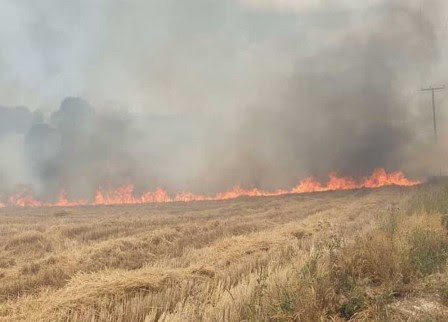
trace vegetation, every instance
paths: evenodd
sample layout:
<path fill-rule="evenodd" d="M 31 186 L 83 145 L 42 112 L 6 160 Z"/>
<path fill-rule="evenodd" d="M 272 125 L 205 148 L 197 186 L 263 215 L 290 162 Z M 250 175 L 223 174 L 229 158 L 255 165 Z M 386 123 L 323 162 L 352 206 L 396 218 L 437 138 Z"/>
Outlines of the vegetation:
<path fill-rule="evenodd" d="M 261 198 L 244 198 L 230 201 L 178 204 L 54 209 L 2 209 L 0 215 L 0 321 L 263 321 L 444 321 L 448 319 L 448 275 L 447 270 L 448 248 L 448 190 L 445 182 L 436 182 L 416 188 L 392 188 Z"/>

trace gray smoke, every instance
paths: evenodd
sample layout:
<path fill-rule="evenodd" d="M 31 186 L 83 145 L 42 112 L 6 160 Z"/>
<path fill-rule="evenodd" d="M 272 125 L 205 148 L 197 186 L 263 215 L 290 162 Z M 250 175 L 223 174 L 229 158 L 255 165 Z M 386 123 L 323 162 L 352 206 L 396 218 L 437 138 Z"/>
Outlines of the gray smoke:
<path fill-rule="evenodd" d="M 405 171 L 412 176 L 424 177 L 433 173 L 438 159 L 448 153 L 443 138 L 437 150 L 432 143 L 430 97 L 418 89 L 433 83 L 444 83 L 448 66 L 446 62 L 447 6 L 443 0 L 418 1 L 371 1 L 361 4 L 357 1 L 277 1 L 267 2 L 246 0 L 138 1 L 11 1 L 6 1 L 0 21 L 0 40 L 6 49 L 0 53 L 0 100 L 12 105 L 19 103 L 30 107 L 0 108 L 0 191 L 7 192 L 30 186 L 41 198 L 52 199 L 63 189 L 72 198 L 89 198 L 99 186 L 106 188 L 132 182 L 140 192 L 161 186 L 171 191 L 188 189 L 201 193 L 211 193 L 229 188 L 235 184 L 269 189 L 292 186 L 301 178 L 312 175 L 322 179 L 331 171 L 358 177 L 368 174 L 376 167 Z M 440 137 L 446 135 L 447 122 L 442 92 L 438 97 Z"/>
<path fill-rule="evenodd" d="M 176 178 L 172 178 L 167 171 L 176 171 L 175 163 L 179 162 L 179 151 L 185 148 L 192 148 L 191 143 L 194 131 L 188 118 L 155 116 L 144 119 L 121 112 L 98 113 L 85 99 L 74 97 L 67 97 L 61 104 L 59 109 L 50 115 L 48 123 L 36 124 L 30 128 L 24 139 L 27 160 L 31 167 L 31 171 L 37 180 L 38 185 L 33 188 L 45 199 L 57 196 L 60 191 L 64 191 L 72 198 L 91 198 L 97 188 L 114 188 L 123 184 L 132 183 L 140 190 L 151 189 L 161 186 L 172 188 Z"/>

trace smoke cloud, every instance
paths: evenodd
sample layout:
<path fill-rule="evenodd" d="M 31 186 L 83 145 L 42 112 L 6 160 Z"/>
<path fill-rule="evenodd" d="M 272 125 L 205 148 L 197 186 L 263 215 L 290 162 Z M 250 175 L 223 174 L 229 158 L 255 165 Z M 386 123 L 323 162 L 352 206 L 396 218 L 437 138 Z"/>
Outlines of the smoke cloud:
<path fill-rule="evenodd" d="M 267 189 L 292 186 L 301 178 L 312 175 L 322 179 L 331 171 L 356 177 L 364 176 L 377 167 L 403 171 L 420 178 L 432 174 L 448 151 L 442 138 L 437 148 L 433 145 L 430 97 L 419 90 L 423 86 L 445 83 L 448 70 L 446 44 L 448 10 L 444 0 L 416 1 L 323 1 L 255 1 L 251 0 L 133 1 L 19 1 L 7 0 L 0 11 L 0 41 L 4 49 L 0 53 L 0 103 L 11 106 L 19 104 L 29 107 L 0 107 L 0 190 L 4 193 L 30 188 L 41 198 L 52 199 L 63 189 L 72 198 L 90 198 L 98 187 L 106 188 L 132 182 L 140 192 L 162 186 L 170 191 L 189 190 L 200 193 L 212 193 L 227 189 L 236 184 Z M 437 97 L 440 138 L 447 134 L 444 92 Z"/>

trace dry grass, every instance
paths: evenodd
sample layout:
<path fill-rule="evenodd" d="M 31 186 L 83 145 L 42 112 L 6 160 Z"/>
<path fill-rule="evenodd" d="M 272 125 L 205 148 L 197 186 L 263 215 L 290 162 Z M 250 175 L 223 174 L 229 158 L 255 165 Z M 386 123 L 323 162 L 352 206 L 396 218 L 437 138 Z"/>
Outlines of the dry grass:
<path fill-rule="evenodd" d="M 445 271 L 448 248 L 445 199 L 445 184 L 439 182 L 419 188 L 394 188 L 261 198 L 241 199 L 230 201 L 156 205 L 87 207 L 63 209 L 3 209 L 0 213 L 0 321 L 319 321 L 390 321 L 447 320 L 448 276 Z"/>

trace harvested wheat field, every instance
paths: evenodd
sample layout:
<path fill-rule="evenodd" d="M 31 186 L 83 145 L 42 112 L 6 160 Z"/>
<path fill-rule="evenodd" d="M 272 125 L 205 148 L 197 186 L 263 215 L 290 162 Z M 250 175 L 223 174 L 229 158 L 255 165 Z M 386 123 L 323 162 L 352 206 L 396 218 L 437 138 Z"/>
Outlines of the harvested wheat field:
<path fill-rule="evenodd" d="M 0 215 L 0 321 L 282 321 L 435 321 L 448 319 L 448 279 L 446 263 L 448 252 L 447 225 L 444 215 L 448 205 L 448 193 L 443 182 L 407 188 L 401 187 L 239 199 L 224 201 L 68 208 L 2 209 Z"/>

